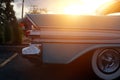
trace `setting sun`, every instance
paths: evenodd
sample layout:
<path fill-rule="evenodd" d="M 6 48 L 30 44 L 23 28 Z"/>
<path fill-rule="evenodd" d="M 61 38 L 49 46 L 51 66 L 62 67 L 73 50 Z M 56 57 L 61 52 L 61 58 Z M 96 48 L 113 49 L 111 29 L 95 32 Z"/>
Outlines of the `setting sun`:
<path fill-rule="evenodd" d="M 105 6 L 101 7 L 101 6 L 106 3 L 109 2 L 111 2 L 109 3 L 116 1 L 114 0 L 54 0 L 54 3 L 53 0 L 44 0 L 46 1 L 40 0 L 31 0 L 32 3 L 31 7 L 28 0 L 25 0 L 24 9 L 24 15 L 30 11 L 33 6 L 32 5 L 34 5 L 38 7 L 39 8 L 47 8 L 48 11 L 47 14 L 70 14 L 79 15 L 77 14 L 84 15 L 96 15 L 96 10 L 97 12 L 98 8 L 100 9 L 104 7 Z M 21 1 L 17 0 L 16 1 L 14 4 L 14 9 L 17 17 L 21 18 L 21 10 L 22 6 L 21 3 L 22 5 Z"/>
<path fill-rule="evenodd" d="M 76 14 L 74 15 L 78 14 L 82 15 L 80 14 L 84 15 L 88 14 L 92 15 L 96 14 L 96 12 L 97 8 L 98 8 L 103 4 L 107 2 L 110 2 L 112 0 L 81 0 L 81 2 L 73 2 L 70 4 L 66 6 L 65 5 L 64 12 L 62 13 L 67 14 Z"/>

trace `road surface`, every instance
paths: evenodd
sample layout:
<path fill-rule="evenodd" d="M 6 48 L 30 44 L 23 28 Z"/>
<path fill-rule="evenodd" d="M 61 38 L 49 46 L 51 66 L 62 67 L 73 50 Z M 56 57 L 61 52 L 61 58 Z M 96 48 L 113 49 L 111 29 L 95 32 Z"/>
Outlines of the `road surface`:
<path fill-rule="evenodd" d="M 80 65 L 78 66 L 76 66 L 72 64 L 67 65 L 59 64 L 40 64 L 39 65 L 39 61 L 35 63 L 38 63 L 38 64 L 34 64 L 29 61 L 29 60 L 24 58 L 20 55 L 17 55 L 13 60 L 4 66 L 5 67 L 0 68 L 0 80 L 97 80 L 95 79 L 99 80 L 101 80 L 96 77 L 97 76 L 94 76 L 92 71 L 88 68 L 86 66 L 88 65 L 85 65 L 83 61 L 79 62 Z"/>

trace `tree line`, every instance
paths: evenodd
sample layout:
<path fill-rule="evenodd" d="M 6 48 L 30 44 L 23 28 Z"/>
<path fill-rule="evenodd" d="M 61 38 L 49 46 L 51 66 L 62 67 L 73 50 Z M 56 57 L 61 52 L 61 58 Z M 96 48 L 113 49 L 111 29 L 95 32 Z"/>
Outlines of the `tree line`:
<path fill-rule="evenodd" d="M 13 5 L 11 5 L 11 2 L 14 2 L 14 0 L 0 0 L 0 45 L 3 44 L 21 44 L 22 40 L 22 36 L 20 27 L 19 26 L 16 18 L 15 13 L 13 9 Z"/>

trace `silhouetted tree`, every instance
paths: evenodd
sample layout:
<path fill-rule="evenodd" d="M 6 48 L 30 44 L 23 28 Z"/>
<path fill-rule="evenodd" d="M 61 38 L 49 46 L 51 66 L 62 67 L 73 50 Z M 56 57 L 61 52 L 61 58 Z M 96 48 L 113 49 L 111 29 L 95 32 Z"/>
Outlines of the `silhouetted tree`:
<path fill-rule="evenodd" d="M 48 12 L 47 8 L 39 8 L 35 5 L 33 5 L 30 10 L 29 13 L 32 14 L 46 14 Z"/>
<path fill-rule="evenodd" d="M 0 44 L 20 44 L 22 40 L 22 36 L 21 33 L 17 20 L 15 16 L 15 13 L 13 9 L 13 5 L 11 5 L 11 2 L 15 1 L 13 0 L 1 0 L 0 3 Z"/>
<path fill-rule="evenodd" d="M 40 8 L 40 14 L 45 13 L 47 13 L 48 12 L 47 8 Z"/>

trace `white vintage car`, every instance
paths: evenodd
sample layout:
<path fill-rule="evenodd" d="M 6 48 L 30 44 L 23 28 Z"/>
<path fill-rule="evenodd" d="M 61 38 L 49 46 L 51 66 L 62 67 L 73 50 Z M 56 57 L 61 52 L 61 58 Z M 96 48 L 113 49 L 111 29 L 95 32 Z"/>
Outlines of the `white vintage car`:
<path fill-rule="evenodd" d="M 41 44 L 41 48 L 42 60 L 43 63 L 67 64 L 72 62 L 79 58 L 83 55 L 89 54 L 90 50 L 92 52 L 91 62 L 92 68 L 96 75 L 98 75 L 100 78 L 108 80 L 113 79 L 114 79 L 120 76 L 120 16 L 93 16 L 69 15 L 48 14 L 47 14 L 27 14 L 26 18 L 32 23 L 32 29 L 34 30 L 31 30 L 30 35 L 32 43 L 37 43 Z M 22 51 L 25 52 L 25 49 Z"/>
<path fill-rule="evenodd" d="M 94 16 L 86 15 L 87 16 L 80 15 L 76 15 L 48 14 L 27 14 L 25 19 L 28 24 L 32 29 L 30 33 L 31 41 L 31 43 L 36 43 L 40 45 L 40 50 L 34 45 L 23 49 L 23 51 L 24 55 L 33 54 L 38 54 L 38 53 L 42 54 L 41 57 L 43 63 L 47 63 L 64 64 L 68 64 L 73 62 L 77 60 L 83 56 L 81 55 L 91 55 L 84 60 L 90 60 L 92 69 L 97 76 L 105 80 L 110 80 L 115 79 L 119 77 L 120 79 L 120 17 L 119 15 L 107 16 L 105 15 L 107 14 L 116 12 L 120 12 L 120 1 L 118 0 L 119 1 L 115 1 L 107 6 L 101 6 L 104 8 L 99 8 L 101 9 L 97 12 L 103 15 Z M 33 49 L 35 50 L 30 50 Z"/>

